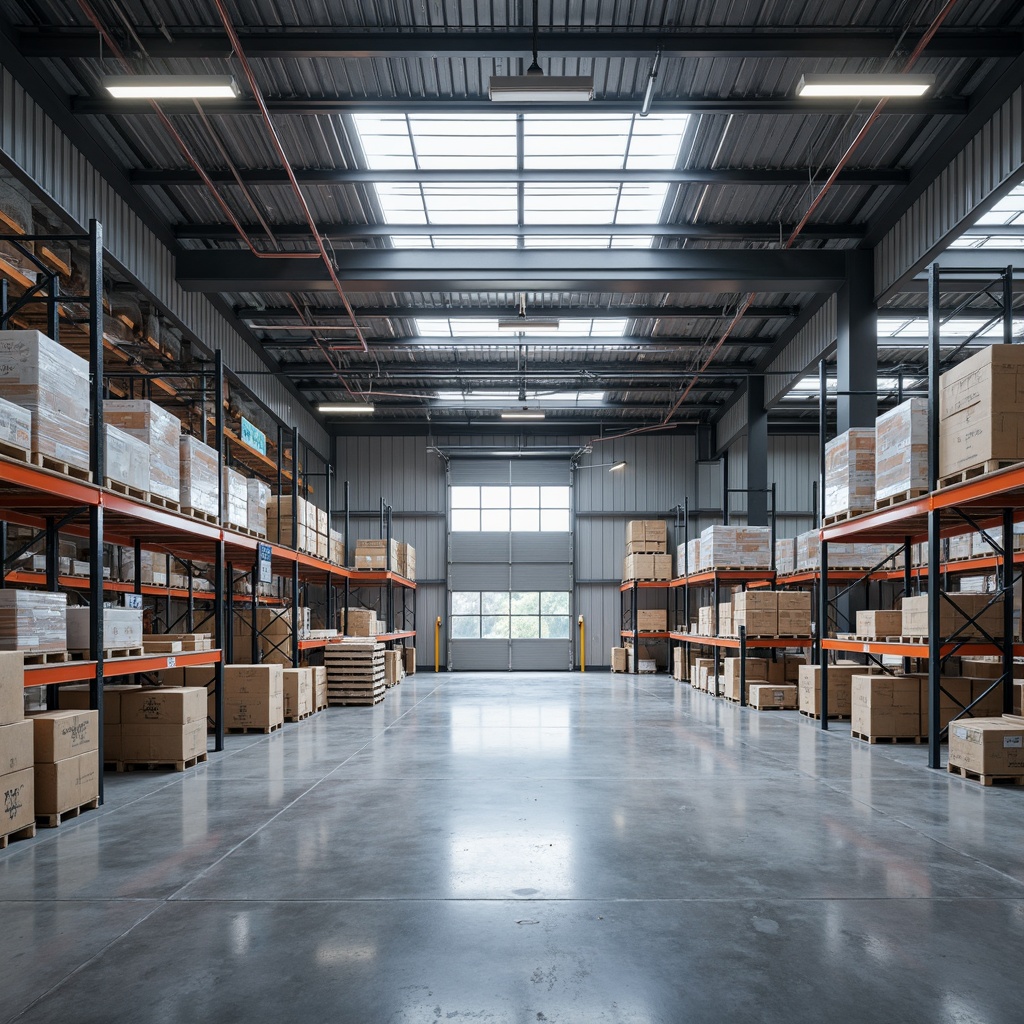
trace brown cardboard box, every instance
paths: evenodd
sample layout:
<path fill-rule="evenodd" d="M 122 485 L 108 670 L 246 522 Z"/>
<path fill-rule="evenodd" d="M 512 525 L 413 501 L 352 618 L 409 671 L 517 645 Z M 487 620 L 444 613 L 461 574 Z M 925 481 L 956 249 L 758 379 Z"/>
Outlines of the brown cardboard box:
<path fill-rule="evenodd" d="M 675 681 L 682 681 L 685 677 L 685 668 L 684 649 L 680 646 L 673 648 L 673 665 L 672 676 Z"/>
<path fill-rule="evenodd" d="M 698 625 L 697 630 L 699 635 L 704 636 L 711 636 L 715 635 L 715 622 L 714 615 L 715 607 L 712 605 L 706 605 L 698 608 Z"/>
<path fill-rule="evenodd" d="M 742 658 L 737 657 L 727 657 L 723 659 L 724 693 L 726 698 L 736 701 L 740 701 L 740 670 Z M 754 684 L 768 681 L 766 659 L 747 657 L 746 662 L 746 684 L 749 692 L 749 687 Z"/>
<path fill-rule="evenodd" d="M 24 653 L 20 651 L 0 651 L 0 726 L 22 721 L 24 717 Z"/>
<path fill-rule="evenodd" d="M 992 657 L 961 658 L 961 674 L 965 677 L 984 679 L 997 679 L 1003 674 L 1002 665 L 1002 658 Z M 1013 674 L 1014 679 L 1024 679 L 1024 663 L 1014 661 Z"/>
<path fill-rule="evenodd" d="M 810 636 L 811 620 L 811 594 L 806 591 L 778 591 L 777 595 L 778 607 L 778 636 L 804 637 Z"/>
<path fill-rule="evenodd" d="M 852 731 L 862 736 L 896 738 L 919 737 L 924 736 L 922 716 L 925 709 L 922 703 L 923 690 L 921 677 L 855 674 L 851 681 Z"/>
<path fill-rule="evenodd" d="M 143 724 L 124 724 L 120 727 L 122 749 L 121 760 L 151 763 L 163 763 L 187 761 L 206 752 L 207 736 L 205 717 L 201 720 L 185 723 L 164 722 Z"/>
<path fill-rule="evenodd" d="M 286 668 L 283 672 L 283 686 L 284 718 L 289 721 L 297 721 L 311 714 L 313 710 L 313 671 L 309 668 Z"/>
<path fill-rule="evenodd" d="M 319 710 L 327 705 L 327 671 L 326 666 L 312 666 L 310 670 L 312 674 L 313 684 L 313 707 L 314 711 Z"/>
<path fill-rule="evenodd" d="M 40 815 L 54 815 L 80 806 L 98 798 L 99 790 L 99 769 L 98 750 L 93 750 L 53 762 L 37 762 L 34 769 L 35 780 L 35 814 Z"/>
<path fill-rule="evenodd" d="M 30 720 L 0 726 L 0 777 L 32 768 L 34 761 L 34 729 Z M 2 811 L 0 811 L 0 821 L 2 821 Z"/>
<path fill-rule="evenodd" d="M 645 609 L 637 611 L 637 628 L 642 631 L 663 631 L 667 630 L 667 611 L 663 609 Z"/>
<path fill-rule="evenodd" d="M 863 671 L 859 667 L 830 665 L 828 671 L 829 715 L 834 716 L 850 717 L 852 710 L 852 676 Z M 821 706 L 820 667 L 816 665 L 802 665 L 799 669 L 798 683 L 799 699 L 799 710 L 813 716 L 821 716 Z"/>
<path fill-rule="evenodd" d="M 673 573 L 672 556 L 668 554 L 656 554 L 653 556 L 654 562 L 654 574 L 653 578 L 657 580 L 671 580 Z"/>
<path fill-rule="evenodd" d="M 0 813 L 0 836 L 6 836 L 35 824 L 35 771 L 33 766 L 0 776 L 0 793 L 3 797 L 3 804 Z"/>
<path fill-rule="evenodd" d="M 34 729 L 34 757 L 37 764 L 64 760 L 98 750 L 98 712 L 94 710 L 59 710 L 36 713 L 30 716 Z"/>
<path fill-rule="evenodd" d="M 416 671 L 416 648 L 411 646 L 404 647 L 404 667 L 407 675 L 413 675 Z"/>
<path fill-rule="evenodd" d="M 402 678 L 402 657 L 400 651 L 392 650 L 388 650 L 384 652 L 385 677 L 385 683 L 387 687 L 392 687 L 399 684 Z"/>
<path fill-rule="evenodd" d="M 719 603 L 718 609 L 719 615 L 719 628 L 718 635 L 727 637 L 735 635 L 732 622 L 732 606 L 731 601 Z"/>
<path fill-rule="evenodd" d="M 965 615 L 978 616 L 977 624 L 971 624 L 958 634 L 958 639 L 983 637 L 979 627 L 983 627 L 991 636 L 1000 638 L 1003 631 L 1002 608 L 1001 601 L 984 610 L 991 599 L 991 595 L 952 593 L 948 596 L 959 606 L 959 611 L 946 600 L 942 600 L 940 606 L 940 629 L 943 638 L 947 638 L 967 622 Z M 928 622 L 929 600 L 927 596 L 903 598 L 901 623 L 903 636 L 928 637 Z"/>
<path fill-rule="evenodd" d="M 116 725 L 121 723 L 121 702 L 125 693 L 139 691 L 143 688 L 138 685 L 118 684 L 104 686 L 103 694 L 104 714 L 104 725 Z M 59 690 L 60 710 L 90 710 L 90 689 L 87 684 L 79 685 L 62 686 Z"/>
<path fill-rule="evenodd" d="M 348 612 L 348 636 L 375 636 L 378 632 L 376 611 L 349 607 Z M 339 628 L 345 627 L 343 612 L 339 622 Z"/>
<path fill-rule="evenodd" d="M 610 653 L 610 661 L 611 671 L 618 673 L 627 671 L 627 650 L 623 647 L 612 647 Z"/>
<path fill-rule="evenodd" d="M 862 610 L 856 612 L 856 635 L 861 636 L 883 638 L 903 635 L 902 618 L 902 612 L 898 610 Z"/>
<path fill-rule="evenodd" d="M 1024 457 L 1024 352 L 1019 345 L 996 344 L 987 346 L 942 375 L 940 381 L 939 408 L 940 426 L 939 449 L 939 476 L 943 477 L 981 465 L 990 460 L 1017 460 Z"/>
<path fill-rule="evenodd" d="M 1005 716 L 997 718 L 978 718 L 959 721 L 952 725 L 949 732 L 949 764 L 986 776 L 1024 776 L 1024 720 L 1016 716 Z"/>
<path fill-rule="evenodd" d="M 767 681 L 775 685 L 782 685 L 787 683 L 785 657 L 767 660 Z"/>
<path fill-rule="evenodd" d="M 183 725 L 198 722 L 205 724 L 207 716 L 207 699 L 202 689 L 192 686 L 147 688 L 123 694 L 121 698 L 121 726 L 132 725 L 155 724 Z"/>
<path fill-rule="evenodd" d="M 775 569 L 778 575 L 786 575 L 796 572 L 796 541 L 793 537 L 789 539 L 777 539 L 775 545 Z"/>
<path fill-rule="evenodd" d="M 745 626 L 748 636 L 776 636 L 778 632 L 778 594 L 770 591 L 747 591 L 737 593 L 733 599 L 733 608 L 732 625 L 737 634 L 741 626 Z"/>
<path fill-rule="evenodd" d="M 748 704 L 756 709 L 776 708 L 791 709 L 796 709 L 798 698 L 797 687 L 792 685 L 760 684 L 755 684 L 749 688 Z"/>
<path fill-rule="evenodd" d="M 272 728 L 283 724 L 283 667 L 276 664 L 232 665 L 224 667 L 224 686 L 225 728 Z"/>
<path fill-rule="evenodd" d="M 663 541 L 644 539 L 645 540 L 633 541 L 631 540 L 626 542 L 626 555 L 642 553 L 665 553 L 665 545 Z"/>
<path fill-rule="evenodd" d="M 972 706 L 971 715 L 975 717 L 1001 716 L 1003 709 L 1001 686 L 986 693 L 992 686 L 992 680 L 982 680 L 959 677 L 943 677 L 941 681 L 941 689 L 939 701 L 940 727 L 945 729 L 954 718 L 962 713 L 965 707 Z M 928 681 L 926 676 L 922 676 L 922 735 L 928 735 L 929 730 L 928 713 Z"/>

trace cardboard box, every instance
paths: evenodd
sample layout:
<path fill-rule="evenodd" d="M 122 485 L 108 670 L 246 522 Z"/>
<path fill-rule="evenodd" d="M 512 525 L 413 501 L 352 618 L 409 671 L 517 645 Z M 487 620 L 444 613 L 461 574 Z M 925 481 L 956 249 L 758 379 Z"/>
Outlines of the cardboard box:
<path fill-rule="evenodd" d="M 163 687 L 149 687 L 122 694 L 121 699 L 121 725 L 163 724 L 180 725 L 201 722 L 205 725 L 207 714 L 207 700 L 202 689 L 193 686 Z"/>
<path fill-rule="evenodd" d="M 381 631 L 379 627 L 376 612 L 372 610 L 353 608 L 347 608 L 348 635 L 365 637 L 378 635 Z M 345 620 L 342 612 L 339 616 L 339 628 L 344 628 Z"/>
<path fill-rule="evenodd" d="M 0 651 L 0 727 L 24 720 L 24 653 L 20 651 Z"/>
<path fill-rule="evenodd" d="M 31 721 L 21 721 L 0 726 L 0 777 L 27 769 L 31 769 L 34 763 L 34 728 Z M 2 812 L 0 812 L 0 821 L 2 821 Z"/>
<path fill-rule="evenodd" d="M 809 637 L 811 632 L 811 594 L 806 591 L 780 591 L 776 593 L 778 608 L 778 636 Z"/>
<path fill-rule="evenodd" d="M 285 720 L 296 721 L 307 716 L 313 712 L 314 708 L 313 671 L 309 668 L 284 668 L 283 673 L 283 712 Z"/>
<path fill-rule="evenodd" d="M 108 650 L 139 647 L 143 647 L 143 610 L 112 607 L 102 608 L 103 623 L 103 649 Z M 66 609 L 66 648 L 75 651 L 87 651 L 89 647 L 89 638 L 91 619 L 91 608 L 82 606 L 74 606 Z"/>
<path fill-rule="evenodd" d="M 940 630 L 943 638 L 950 638 L 954 632 L 963 628 L 956 638 L 983 638 L 982 627 L 992 636 L 1001 639 L 1003 632 L 1003 610 L 1000 601 L 986 609 L 991 597 L 985 595 L 951 593 L 949 596 L 959 608 L 955 608 L 946 600 L 942 600 L 940 606 Z M 929 600 L 927 596 L 903 598 L 901 621 L 902 635 L 910 637 L 929 637 Z M 966 625 L 968 616 L 977 617 L 977 623 Z"/>
<path fill-rule="evenodd" d="M 3 797 L 3 804 L 0 810 L 0 836 L 6 836 L 35 824 L 35 770 L 33 765 L 20 770 L 0 776 L 0 791 Z"/>
<path fill-rule="evenodd" d="M 388 688 L 399 684 L 403 676 L 401 652 L 396 650 L 389 650 L 384 652 L 385 678 L 385 683 Z"/>
<path fill-rule="evenodd" d="M 224 667 L 224 688 L 225 728 L 272 728 L 283 724 L 284 711 L 283 696 L 283 667 L 277 664 L 233 665 Z"/>
<path fill-rule="evenodd" d="M 769 569 L 771 562 L 771 530 L 767 527 L 714 525 L 703 530 L 700 537 L 700 568 L 707 571 L 716 568 L 755 569 Z"/>
<path fill-rule="evenodd" d="M 220 518 L 218 475 L 219 460 L 215 449 L 189 434 L 182 434 L 179 439 L 180 504 L 183 508 L 200 511 L 204 514 Z"/>
<path fill-rule="evenodd" d="M 318 710 L 326 706 L 328 702 L 327 691 L 327 683 L 328 683 L 326 666 L 313 666 L 310 670 L 312 674 L 314 698 L 314 710 Z"/>
<path fill-rule="evenodd" d="M 639 645 L 635 652 L 632 647 L 627 647 L 627 671 L 631 673 L 647 674 L 656 672 L 657 664 L 650 650 L 643 645 Z"/>
<path fill-rule="evenodd" d="M 756 683 L 749 687 L 748 704 L 755 709 L 777 708 L 786 709 L 796 709 L 798 702 L 797 687 L 792 685 L 760 684 Z"/>
<path fill-rule="evenodd" d="M 262 537 L 266 537 L 268 529 L 268 510 L 271 491 L 269 485 L 259 479 L 246 479 L 247 493 L 247 514 L 248 528 Z"/>
<path fill-rule="evenodd" d="M 862 610 L 856 612 L 856 635 L 860 636 L 880 638 L 903 635 L 902 612 L 898 610 Z"/>
<path fill-rule="evenodd" d="M 382 571 L 388 569 L 396 571 L 399 561 L 399 551 L 397 539 L 391 538 L 390 543 L 385 539 L 361 539 L 356 541 L 355 560 L 355 568 Z"/>
<path fill-rule="evenodd" d="M 738 657 L 728 657 L 723 660 L 724 694 L 726 698 L 736 701 L 740 701 L 740 676 L 742 659 Z M 746 683 L 749 696 L 749 689 L 752 684 L 767 682 L 767 663 L 765 659 L 747 657 L 746 662 Z"/>
<path fill-rule="evenodd" d="M 416 648 L 412 646 L 408 646 L 404 648 L 404 667 L 406 675 L 413 675 L 416 671 Z"/>
<path fill-rule="evenodd" d="M 24 409 L 10 401 L 0 398 L 0 441 L 26 451 L 31 450 L 32 436 L 32 416 L 30 410 Z"/>
<path fill-rule="evenodd" d="M 874 509 L 875 496 L 875 427 L 865 428 L 851 428 L 827 443 L 825 450 L 825 515 L 830 516 L 847 512 L 860 512 Z"/>
<path fill-rule="evenodd" d="M 899 496 L 907 492 L 927 490 L 929 486 L 927 461 L 928 449 L 928 400 L 922 397 L 914 397 L 876 418 L 875 491 L 876 500 Z"/>
<path fill-rule="evenodd" d="M 698 608 L 697 631 L 700 636 L 715 636 L 715 617 L 714 619 L 715 606 L 711 605 L 706 605 Z"/>
<path fill-rule="evenodd" d="M 34 757 L 37 764 L 63 760 L 98 750 L 98 712 L 94 710 L 59 710 L 34 713 L 28 717 L 33 722 L 34 736 Z"/>
<path fill-rule="evenodd" d="M 627 672 L 627 652 L 625 647 L 612 647 L 610 654 L 610 664 L 612 672 Z"/>
<path fill-rule="evenodd" d="M 1024 455 L 1024 346 L 996 344 L 982 349 L 942 375 L 940 379 L 939 409 L 940 425 L 939 450 L 939 476 L 943 477 L 980 466 L 991 460 L 1020 460 Z"/>
<path fill-rule="evenodd" d="M 865 737 L 912 738 L 924 736 L 926 705 L 926 694 L 920 677 L 854 674 L 851 679 L 851 731 Z"/>
<path fill-rule="evenodd" d="M 67 594 L 24 590 L 6 589 L 0 591 L 0 650 L 22 650 L 30 652 L 58 651 L 67 650 Z"/>
<path fill-rule="evenodd" d="M 87 361 L 37 330 L 0 331 L 0 397 L 28 412 L 31 418 L 31 450 L 55 460 L 83 470 L 90 469 L 89 430 L 89 367 Z"/>
<path fill-rule="evenodd" d="M 726 637 L 735 635 L 732 618 L 732 601 L 718 604 L 718 635 Z"/>
<path fill-rule="evenodd" d="M 150 457 L 150 492 L 178 503 L 180 496 L 180 446 L 181 424 L 179 419 L 156 404 L 146 400 L 106 400 L 103 404 L 103 422 L 113 425 L 137 438 L 147 446 Z"/>
<path fill-rule="evenodd" d="M 737 634 L 741 627 L 745 627 L 748 636 L 775 637 L 778 633 L 778 593 L 769 591 L 742 591 L 734 595 L 733 603 L 732 625 Z"/>
<path fill-rule="evenodd" d="M 686 562 L 685 566 L 681 563 L 678 569 L 678 574 L 681 576 L 688 574 L 695 574 L 700 572 L 701 566 L 700 539 L 697 538 L 689 540 L 685 546 L 686 552 Z"/>
<path fill-rule="evenodd" d="M 667 616 L 667 611 L 663 609 L 645 609 L 637 611 L 637 628 L 642 631 L 666 631 L 668 627 Z"/>
<path fill-rule="evenodd" d="M 148 447 L 137 438 L 110 424 L 104 424 L 105 446 L 105 475 L 111 480 L 135 489 L 148 492 L 150 488 L 150 455 Z"/>
<path fill-rule="evenodd" d="M 204 710 L 203 719 L 189 723 L 157 722 L 125 724 L 121 725 L 121 760 L 129 762 L 162 763 L 189 761 L 207 751 L 207 730 Z"/>
<path fill-rule="evenodd" d="M 93 749 L 55 762 L 37 762 L 34 769 L 35 799 L 35 814 L 40 815 L 53 815 L 62 813 L 97 799 L 99 794 L 99 762 L 97 749 Z"/>
<path fill-rule="evenodd" d="M 1024 719 L 1017 716 L 968 719 L 954 723 L 949 729 L 949 764 L 984 776 L 1024 776 Z"/>
<path fill-rule="evenodd" d="M 960 673 L 965 677 L 984 679 L 998 679 L 1003 675 L 1002 658 L 992 657 L 961 658 Z M 1015 659 L 1012 672 L 1014 679 L 1024 680 L 1024 662 Z"/>
<path fill-rule="evenodd" d="M 862 667 L 830 665 L 828 670 L 829 716 L 849 717 L 852 712 L 852 677 L 863 672 Z M 820 665 L 799 665 L 798 680 L 798 706 L 800 711 L 817 717 L 821 715 Z"/>

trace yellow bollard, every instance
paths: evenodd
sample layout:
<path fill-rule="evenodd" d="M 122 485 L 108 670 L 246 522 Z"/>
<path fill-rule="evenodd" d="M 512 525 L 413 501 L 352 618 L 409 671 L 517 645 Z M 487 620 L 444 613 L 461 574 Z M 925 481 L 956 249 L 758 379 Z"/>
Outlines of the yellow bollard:
<path fill-rule="evenodd" d="M 580 668 L 580 672 L 585 672 L 585 628 L 584 617 L 581 613 L 578 618 L 579 634 Z"/>
<path fill-rule="evenodd" d="M 440 633 L 442 621 L 441 617 L 437 616 L 435 624 L 435 673 L 439 673 L 440 655 L 439 649 L 440 647 Z"/>

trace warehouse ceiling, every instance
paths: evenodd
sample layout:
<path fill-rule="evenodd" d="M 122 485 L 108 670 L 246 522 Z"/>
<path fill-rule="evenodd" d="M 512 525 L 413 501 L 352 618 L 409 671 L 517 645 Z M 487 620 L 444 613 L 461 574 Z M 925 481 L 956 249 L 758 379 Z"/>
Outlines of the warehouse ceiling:
<path fill-rule="evenodd" d="M 763 369 L 846 275 L 846 252 L 873 245 L 920 193 L 919 181 L 954 156 L 955 132 L 971 122 L 980 98 L 1019 67 L 1024 43 L 1024 10 L 1017 0 L 954 3 L 912 69 L 936 77 L 928 98 L 891 100 L 844 163 L 844 154 L 870 117 L 873 101 L 798 99 L 801 75 L 901 71 L 944 4 L 935 0 L 711 3 L 541 1 L 536 5 L 538 62 L 546 75 L 593 75 L 595 97 L 590 103 L 494 103 L 487 98 L 490 76 L 524 74 L 532 58 L 534 5 L 528 2 L 353 2 L 316 0 L 9 0 L 2 8 L 18 52 L 64 104 L 69 135 L 87 133 L 123 171 L 132 205 L 175 241 L 181 287 L 208 293 L 311 403 L 372 404 L 375 411 L 348 430 L 509 426 L 503 412 L 544 413 L 544 429 L 605 433 L 711 423 L 750 375 Z M 879 377 L 895 398 L 923 363 L 921 324 L 925 295 L 918 289 L 893 295 L 880 313 Z M 232 75 L 241 93 L 235 100 L 151 103 L 111 99 L 100 79 L 125 73 Z M 1011 199 L 961 242 L 1002 251 L 1021 245 L 1024 201 Z M 781 429 L 816 421 L 816 384 L 795 390 L 772 410 L 771 423 Z M 983 296 L 964 310 L 963 339 L 984 323 Z M 330 423 L 351 425 L 354 417 L 331 414 Z"/>

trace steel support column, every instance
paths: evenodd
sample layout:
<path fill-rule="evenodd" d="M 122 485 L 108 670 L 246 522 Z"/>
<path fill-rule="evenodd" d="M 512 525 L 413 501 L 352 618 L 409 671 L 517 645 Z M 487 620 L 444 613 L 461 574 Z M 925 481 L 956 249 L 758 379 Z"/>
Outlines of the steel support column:
<path fill-rule="evenodd" d="M 856 250 L 847 254 L 847 280 L 838 293 L 837 373 L 838 377 L 837 433 L 842 433 L 851 427 L 873 427 L 877 416 L 877 311 L 873 294 L 873 260 L 871 251 Z"/>
<path fill-rule="evenodd" d="M 751 376 L 747 382 L 746 396 L 748 432 L 747 457 L 747 524 L 754 526 L 768 526 L 768 417 L 764 399 L 764 376 Z"/>

